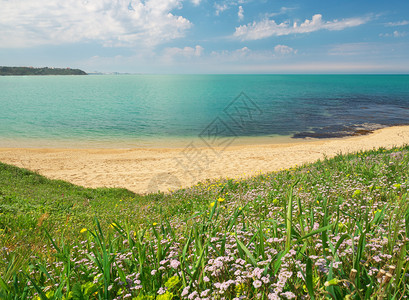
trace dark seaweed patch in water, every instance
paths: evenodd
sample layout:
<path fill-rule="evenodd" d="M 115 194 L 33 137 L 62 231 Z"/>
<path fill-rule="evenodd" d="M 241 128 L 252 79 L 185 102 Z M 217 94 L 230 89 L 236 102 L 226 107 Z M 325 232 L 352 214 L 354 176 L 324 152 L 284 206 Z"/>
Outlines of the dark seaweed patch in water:
<path fill-rule="evenodd" d="M 356 97 L 335 98 L 320 101 L 322 104 L 319 109 L 321 113 L 317 114 L 316 118 L 308 118 L 304 129 L 294 131 L 293 138 L 336 138 L 368 134 L 377 129 L 389 126 L 401 125 L 405 125 L 409 124 L 409 112 L 407 106 L 402 105 L 399 98 L 392 99 L 385 97 L 376 97 L 354 96 Z M 302 119 L 304 116 L 301 112 L 298 119 Z"/>
<path fill-rule="evenodd" d="M 358 125 L 340 125 L 328 126 L 321 128 L 314 128 L 314 130 L 301 132 L 294 134 L 292 138 L 315 138 L 319 139 L 328 138 L 339 138 L 349 136 L 356 136 L 365 135 L 371 133 L 375 130 L 382 128 L 387 126 L 376 124 L 360 124 Z"/>

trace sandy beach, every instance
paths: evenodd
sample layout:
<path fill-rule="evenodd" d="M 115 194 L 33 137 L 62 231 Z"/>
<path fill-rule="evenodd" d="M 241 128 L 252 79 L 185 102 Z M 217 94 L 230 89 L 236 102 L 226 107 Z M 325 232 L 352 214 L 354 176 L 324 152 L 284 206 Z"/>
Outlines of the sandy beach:
<path fill-rule="evenodd" d="M 166 191 L 195 184 L 199 181 L 223 177 L 234 178 L 250 176 L 262 172 L 277 171 L 321 159 L 325 156 L 330 157 L 340 153 L 345 153 L 382 147 L 388 148 L 409 144 L 409 126 L 397 126 L 378 130 L 368 135 L 351 137 L 339 139 L 315 140 L 295 140 L 291 143 L 231 146 L 223 148 L 212 148 L 193 145 L 188 145 L 184 148 L 122 149 L 42 149 L 20 148 L 0 148 L 0 161 L 35 171 L 49 178 L 65 180 L 75 184 L 87 187 L 118 187 L 125 188 L 138 193 L 144 193 L 152 191 Z"/>

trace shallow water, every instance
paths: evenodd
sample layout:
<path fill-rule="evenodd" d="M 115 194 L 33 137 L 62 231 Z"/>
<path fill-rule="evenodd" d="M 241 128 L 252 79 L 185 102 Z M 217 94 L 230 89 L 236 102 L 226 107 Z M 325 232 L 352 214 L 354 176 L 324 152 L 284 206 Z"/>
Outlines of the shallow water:
<path fill-rule="evenodd" d="M 118 75 L 104 76 L 70 76 L 0 77 L 0 147 L 72 147 L 84 148 L 91 147 L 123 148 L 136 147 L 179 146 L 193 140 L 201 140 L 204 144 L 215 143 L 228 143 L 233 140 L 254 143 L 254 137 L 260 137 L 259 142 L 289 141 L 289 137 L 335 137 L 348 135 L 360 130 L 369 130 L 391 125 L 409 124 L 409 75 Z"/>

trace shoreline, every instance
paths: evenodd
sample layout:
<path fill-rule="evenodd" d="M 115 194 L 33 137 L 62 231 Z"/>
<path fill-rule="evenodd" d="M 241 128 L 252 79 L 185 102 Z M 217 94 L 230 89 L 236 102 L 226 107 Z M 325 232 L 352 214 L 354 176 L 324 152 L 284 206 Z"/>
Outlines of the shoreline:
<path fill-rule="evenodd" d="M 190 186 L 207 179 L 228 178 L 242 178 L 268 172 L 277 171 L 312 162 L 325 157 L 332 157 L 337 154 L 354 152 L 382 147 L 387 148 L 409 144 L 409 126 L 393 126 L 376 130 L 371 134 L 341 138 L 296 140 L 285 143 L 274 143 L 231 145 L 224 148 L 213 148 L 187 145 L 183 148 L 136 148 L 124 149 L 102 148 L 77 149 L 69 148 L 0 148 L 0 161 L 9 164 L 35 171 L 49 178 L 64 180 L 78 185 L 95 188 L 100 187 L 116 187 L 126 188 L 137 193 L 172 190 L 177 188 Z"/>
<path fill-rule="evenodd" d="M 208 147 L 199 136 L 192 136 L 190 137 L 161 137 L 137 139 L 123 139 L 101 140 L 96 141 L 87 139 L 38 139 L 16 138 L 2 138 L 0 141 L 0 149 L 8 148 L 23 149 L 84 149 L 82 150 L 93 149 L 122 150 L 139 149 L 183 149 L 189 144 L 193 143 L 199 147 Z M 292 136 L 269 135 L 265 136 L 251 136 L 229 137 L 219 137 L 223 139 L 235 139 L 229 146 L 237 146 L 271 144 L 285 144 L 299 142 L 300 138 L 293 138 Z M 308 138 L 303 140 L 308 140 Z"/>
<path fill-rule="evenodd" d="M 77 139 L 71 138 L 64 139 L 60 138 L 20 138 L 0 137 L 0 149 L 10 148 L 23 149 L 81 149 L 85 150 L 90 149 L 112 149 L 119 150 L 142 149 L 171 149 L 184 148 L 193 142 L 197 147 L 208 147 L 200 135 L 186 137 L 174 137 L 170 136 L 166 137 L 144 137 L 128 139 L 123 138 L 101 139 L 100 140 L 88 139 L 82 137 Z M 391 127 L 402 127 L 409 126 L 409 124 L 386 125 L 374 124 L 359 124 L 361 125 L 339 126 L 330 126 L 318 130 L 299 132 L 289 135 L 277 135 L 273 134 L 269 135 L 252 136 L 216 137 L 220 139 L 232 139 L 231 145 L 229 142 L 229 147 L 239 146 L 287 144 L 300 143 L 327 140 L 344 139 L 352 137 L 368 135 L 380 129 Z"/>

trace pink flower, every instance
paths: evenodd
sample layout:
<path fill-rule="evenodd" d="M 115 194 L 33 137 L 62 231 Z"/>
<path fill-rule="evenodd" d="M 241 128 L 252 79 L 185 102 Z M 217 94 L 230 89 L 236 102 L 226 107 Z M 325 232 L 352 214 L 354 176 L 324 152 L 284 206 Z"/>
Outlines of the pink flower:
<path fill-rule="evenodd" d="M 180 266 L 180 262 L 178 260 L 172 259 L 174 260 L 171 260 L 170 264 L 172 268 L 176 269 Z"/>
<path fill-rule="evenodd" d="M 261 287 L 262 283 L 260 280 L 256 280 L 253 282 L 253 286 L 256 288 L 257 288 Z"/>

